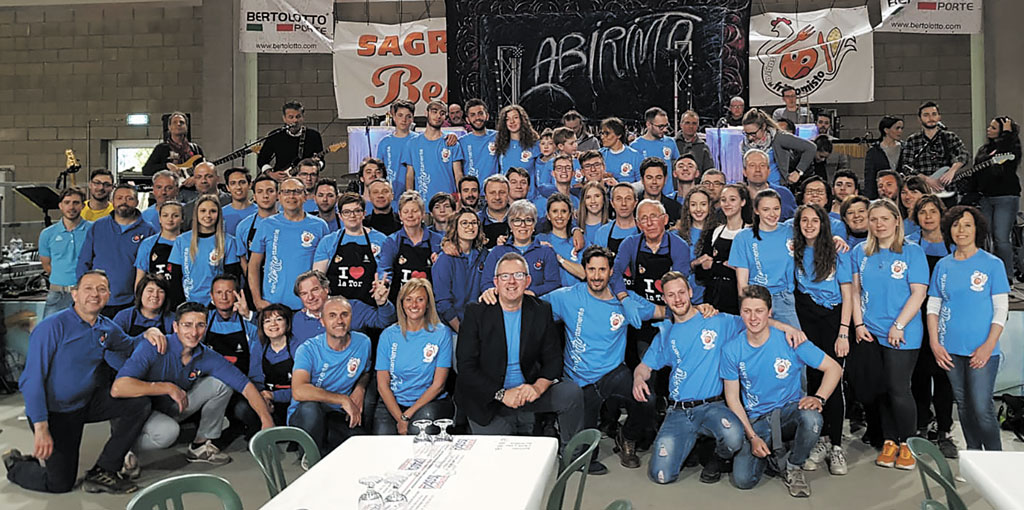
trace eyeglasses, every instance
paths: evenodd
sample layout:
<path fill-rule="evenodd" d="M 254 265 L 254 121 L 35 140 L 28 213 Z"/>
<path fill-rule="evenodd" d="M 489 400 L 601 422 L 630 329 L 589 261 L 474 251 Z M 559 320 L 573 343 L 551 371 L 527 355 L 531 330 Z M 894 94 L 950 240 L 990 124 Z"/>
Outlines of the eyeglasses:
<path fill-rule="evenodd" d="M 111 182 L 99 181 L 92 180 L 91 183 L 92 185 L 107 188 L 111 188 L 115 185 Z"/>
<path fill-rule="evenodd" d="M 340 214 L 344 217 L 352 217 L 361 216 L 364 212 L 360 209 L 341 209 Z"/>
<path fill-rule="evenodd" d="M 650 215 L 637 218 L 637 222 L 646 224 L 655 222 L 661 219 L 664 216 L 661 214 L 656 214 L 654 215 Z"/>
<path fill-rule="evenodd" d="M 746 131 L 744 131 L 744 136 L 749 139 L 755 138 L 757 136 L 760 131 L 760 129 L 759 129 L 752 132 Z"/>
<path fill-rule="evenodd" d="M 598 162 L 594 163 L 584 164 L 580 167 L 583 169 L 590 170 L 594 170 L 599 169 L 604 167 L 604 163 L 602 162 Z"/>
<path fill-rule="evenodd" d="M 533 218 L 515 218 L 509 220 L 509 225 L 516 227 L 531 226 L 535 224 L 536 220 Z"/>
<path fill-rule="evenodd" d="M 513 273 L 501 273 L 496 275 L 497 279 L 503 282 L 507 282 L 511 279 L 514 279 L 516 281 L 521 281 L 525 279 L 528 273 L 524 272 L 515 272 Z"/>
<path fill-rule="evenodd" d="M 711 181 L 706 181 L 702 183 L 702 185 L 712 187 L 724 187 L 725 183 L 723 182 Z"/>
<path fill-rule="evenodd" d="M 310 177 L 317 177 L 319 174 L 315 172 L 301 172 L 297 174 L 297 177 L 303 178 Z"/>
<path fill-rule="evenodd" d="M 822 196 L 826 195 L 826 191 L 824 190 L 816 190 L 808 189 L 804 191 L 805 196 L 806 195 Z"/>
<path fill-rule="evenodd" d="M 653 127 L 660 129 L 665 129 L 669 127 L 669 124 L 667 123 L 663 124 L 654 124 Z"/>
<path fill-rule="evenodd" d="M 283 189 L 279 191 L 279 195 L 290 196 L 299 196 L 305 194 L 305 190 L 299 189 L 291 189 L 285 190 Z"/>
<path fill-rule="evenodd" d="M 458 222 L 458 226 L 464 228 L 470 227 L 474 227 L 479 225 L 479 221 L 471 220 L 464 220 Z"/>

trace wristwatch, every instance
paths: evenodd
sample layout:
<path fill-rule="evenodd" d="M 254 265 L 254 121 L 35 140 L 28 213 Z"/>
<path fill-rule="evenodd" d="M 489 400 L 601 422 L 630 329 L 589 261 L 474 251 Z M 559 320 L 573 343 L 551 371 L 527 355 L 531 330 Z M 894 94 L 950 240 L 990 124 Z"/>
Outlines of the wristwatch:
<path fill-rule="evenodd" d="M 498 401 L 502 401 L 505 394 L 505 389 L 503 388 L 497 391 L 494 396 L 494 400 Z"/>
<path fill-rule="evenodd" d="M 897 320 L 898 321 L 894 321 L 894 325 L 897 330 L 899 331 L 903 331 L 905 327 L 904 324 L 903 324 Z"/>
<path fill-rule="evenodd" d="M 411 421 L 411 418 L 407 416 L 407 415 L 403 413 L 400 417 L 403 422 L 407 422 Z"/>

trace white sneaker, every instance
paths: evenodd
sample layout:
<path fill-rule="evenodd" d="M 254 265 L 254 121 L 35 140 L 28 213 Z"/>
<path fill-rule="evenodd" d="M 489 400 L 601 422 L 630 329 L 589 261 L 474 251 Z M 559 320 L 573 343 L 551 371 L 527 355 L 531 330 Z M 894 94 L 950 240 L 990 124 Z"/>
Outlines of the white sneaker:
<path fill-rule="evenodd" d="M 844 475 L 848 473 L 848 468 L 844 450 L 841 446 L 833 446 L 830 451 L 828 460 L 830 473 L 833 475 Z"/>
<path fill-rule="evenodd" d="M 209 440 L 197 447 L 190 445 L 187 450 L 185 459 L 189 462 L 203 462 L 218 465 L 222 465 L 231 462 L 231 457 L 223 453 Z"/>
<path fill-rule="evenodd" d="M 134 480 L 139 478 L 141 474 L 141 468 L 136 455 L 130 450 L 125 456 L 122 469 L 118 472 L 122 477 L 128 480 Z"/>
<path fill-rule="evenodd" d="M 806 471 L 814 471 L 825 461 L 829 454 L 830 446 L 829 440 L 823 437 L 822 436 L 812 450 L 808 458 L 801 468 Z"/>
<path fill-rule="evenodd" d="M 300 465 L 303 471 L 309 471 L 310 467 L 307 457 L 304 453 L 301 458 Z"/>

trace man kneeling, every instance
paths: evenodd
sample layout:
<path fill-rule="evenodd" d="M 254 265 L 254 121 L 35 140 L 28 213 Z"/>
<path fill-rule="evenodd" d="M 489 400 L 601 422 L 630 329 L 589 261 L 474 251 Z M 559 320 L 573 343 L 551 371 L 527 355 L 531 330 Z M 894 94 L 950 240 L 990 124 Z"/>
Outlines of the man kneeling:
<path fill-rule="evenodd" d="M 765 469 L 768 456 L 774 453 L 781 464 L 784 440 L 793 440 L 793 445 L 785 464 L 779 466 L 792 497 L 810 497 L 810 488 L 805 479 L 801 468 L 818 440 L 822 423 L 821 409 L 842 377 L 842 368 L 811 342 L 804 342 L 793 348 L 787 343 L 784 332 L 769 325 L 772 301 L 770 292 L 762 286 L 752 285 L 745 288 L 740 295 L 740 312 L 747 329 L 744 335 L 737 336 L 723 346 L 720 375 L 724 382 L 725 396 L 728 406 L 742 423 L 747 440 L 735 458 L 733 468 L 733 484 L 740 489 L 750 489 L 757 485 Z M 804 365 L 825 372 L 817 394 L 805 396 L 800 382 Z"/>
<path fill-rule="evenodd" d="M 207 308 L 199 303 L 185 302 L 176 309 L 173 327 L 175 333 L 167 337 L 167 354 L 162 355 L 151 345 L 141 342 L 121 369 L 111 389 L 111 395 L 118 398 L 152 396 L 153 411 L 143 428 L 138 445 L 140 450 L 165 448 L 173 445 L 178 436 L 179 422 L 199 412 L 200 420 L 195 438 L 185 454 L 188 462 L 205 462 L 219 465 L 230 462 L 230 457 L 219 450 L 212 441 L 220 438 L 226 408 L 234 390 L 242 394 L 259 417 L 263 429 L 275 426 L 269 408 L 257 389 L 244 374 L 222 356 L 202 343 L 207 327 Z"/>

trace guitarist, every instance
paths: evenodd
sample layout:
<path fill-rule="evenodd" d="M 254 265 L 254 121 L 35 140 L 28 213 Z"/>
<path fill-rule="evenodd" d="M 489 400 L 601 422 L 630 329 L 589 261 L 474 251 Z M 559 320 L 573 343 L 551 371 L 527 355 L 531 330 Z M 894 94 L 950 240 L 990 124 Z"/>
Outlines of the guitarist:
<path fill-rule="evenodd" d="M 168 115 L 166 119 L 166 128 L 164 132 L 164 141 L 155 146 L 142 169 L 142 173 L 147 176 L 151 176 L 161 170 L 167 169 L 167 163 L 180 164 L 196 155 L 202 156 L 203 152 L 201 147 L 197 144 L 189 141 L 188 135 L 190 130 L 186 114 L 176 111 Z"/>
<path fill-rule="evenodd" d="M 921 174 L 933 191 L 941 191 L 951 182 L 958 170 L 968 162 L 970 156 L 960 137 L 946 128 L 941 122 L 941 115 L 936 103 L 928 100 L 919 107 L 918 114 L 922 129 L 908 138 L 902 149 L 903 162 L 911 168 L 905 170 L 911 174 Z M 951 169 L 937 179 L 931 178 L 930 175 L 947 165 Z"/>
<path fill-rule="evenodd" d="M 324 152 L 324 148 L 322 138 L 319 132 L 304 125 L 304 108 L 302 104 L 296 101 L 291 101 L 284 104 L 282 108 L 282 120 L 289 128 L 272 135 L 266 139 L 258 154 L 257 165 L 262 171 L 269 167 L 276 171 L 287 169 L 303 159 L 312 157 L 317 154 Z"/>
<path fill-rule="evenodd" d="M 1021 157 L 1020 126 L 1010 118 L 1005 116 L 992 119 L 986 129 L 987 142 L 978 151 L 975 157 L 976 166 L 990 159 L 997 154 L 1012 153 L 1016 158 L 980 171 L 970 178 L 971 189 L 980 195 L 979 208 L 988 221 L 994 242 L 994 253 L 1003 261 L 1010 283 L 1014 282 L 1013 247 L 1011 243 L 1011 231 L 1015 221 L 1020 202 L 1021 187 L 1017 172 Z M 1019 293 L 1015 290 L 1010 294 L 1019 297 Z"/>

